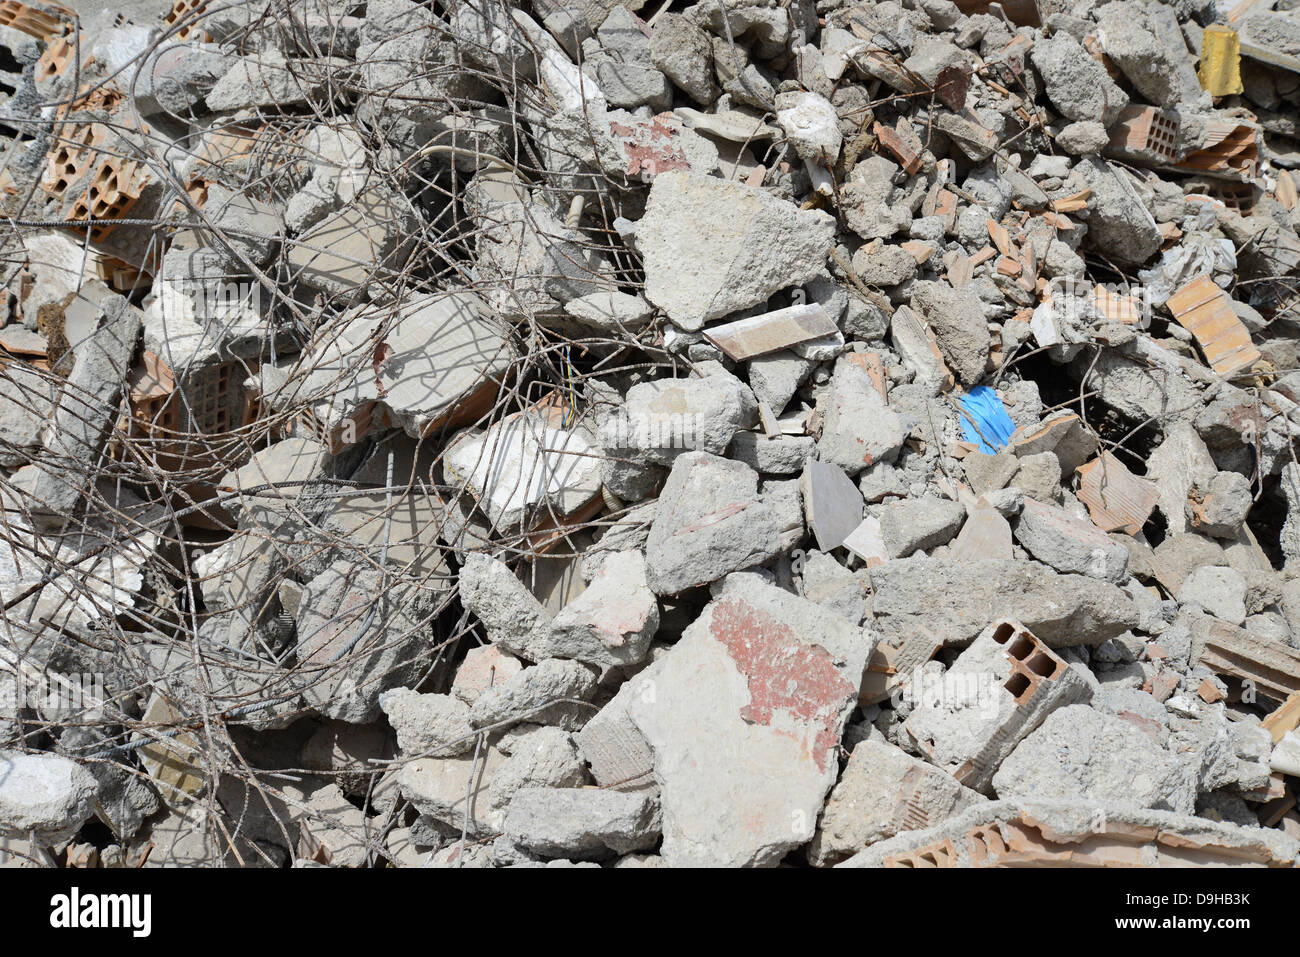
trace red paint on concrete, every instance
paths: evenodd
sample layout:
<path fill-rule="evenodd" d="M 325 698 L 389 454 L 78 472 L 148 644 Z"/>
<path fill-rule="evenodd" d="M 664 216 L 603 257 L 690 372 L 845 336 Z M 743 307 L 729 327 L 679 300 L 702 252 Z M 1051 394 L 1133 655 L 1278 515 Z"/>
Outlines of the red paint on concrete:
<path fill-rule="evenodd" d="M 740 711 L 743 720 L 768 727 L 780 711 L 806 724 L 812 733 L 812 758 L 824 772 L 839 741 L 841 713 L 845 705 L 857 692 L 836 667 L 830 655 L 823 647 L 802 641 L 790 627 L 738 598 L 720 600 L 713 608 L 711 626 L 712 636 L 726 647 L 741 674 L 745 676 L 752 701 Z"/>

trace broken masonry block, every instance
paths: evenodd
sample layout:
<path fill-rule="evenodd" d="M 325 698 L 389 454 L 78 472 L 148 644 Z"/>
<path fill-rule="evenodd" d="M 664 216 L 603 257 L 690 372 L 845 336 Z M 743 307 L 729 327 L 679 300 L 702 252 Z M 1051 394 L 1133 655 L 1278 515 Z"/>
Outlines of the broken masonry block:
<path fill-rule="evenodd" d="M 593 717 L 574 737 L 584 760 L 588 763 L 592 777 L 603 788 L 624 791 L 658 790 L 654 774 L 654 754 L 644 736 L 630 717 L 627 710 L 633 695 L 654 695 L 653 668 L 648 668 L 626 682 L 615 697 Z"/>
<path fill-rule="evenodd" d="M 818 832 L 809 848 L 809 861 L 818 866 L 834 864 L 863 848 L 901 832 L 930 828 L 986 799 L 959 784 L 941 771 L 884 742 L 868 740 L 856 744 L 838 783 L 830 795 L 819 822 Z"/>
<path fill-rule="evenodd" d="M 942 643 L 929 634 L 919 633 L 902 638 L 896 637 L 878 642 L 868 662 L 859 696 L 859 705 L 865 707 L 882 702 L 893 696 L 897 690 L 903 687 L 920 668 L 940 651 Z"/>
<path fill-rule="evenodd" d="M 1233 310 L 1231 298 L 1207 275 L 1202 275 L 1181 287 L 1168 298 L 1166 304 L 1180 325 L 1192 333 L 1213 370 L 1225 378 L 1251 366 L 1262 357 L 1254 345 L 1249 332 Z"/>
<path fill-rule="evenodd" d="M 74 304 L 86 314 L 75 324 L 85 324 L 93 333 L 77 343 L 74 354 L 76 359 L 55 411 L 48 446 L 62 461 L 40 466 L 32 488 L 32 517 L 43 526 L 61 528 L 69 520 L 84 491 L 95 482 L 88 470 L 111 435 L 135 351 L 142 331 L 140 312 L 118 295 L 108 294 L 97 305 L 81 300 Z"/>
<path fill-rule="evenodd" d="M 1086 801 L 1055 802 L 1023 800 L 990 802 L 977 805 L 929 830 L 904 832 L 865 849 L 839 866 L 849 867 L 1124 867 L 1251 866 L 1292 867 L 1300 849 L 1300 841 L 1278 830 L 1235 824 L 1166 811 L 1142 810 Z"/>
<path fill-rule="evenodd" d="M 57 147 L 49 154 L 46 169 L 40 181 L 41 188 L 53 198 L 63 201 L 72 185 L 86 175 L 107 138 L 108 130 L 103 124 L 91 123 L 72 126 L 57 139 Z"/>
<path fill-rule="evenodd" d="M 210 37 L 202 28 L 199 23 L 207 9 L 207 0 L 175 0 L 169 12 L 161 18 L 169 29 L 167 39 L 173 41 L 184 41 L 193 38 L 202 42 L 210 42 Z"/>
<path fill-rule="evenodd" d="M 663 811 L 663 857 L 669 865 L 775 866 L 787 852 L 813 838 L 818 813 L 839 773 L 837 755 L 844 723 L 854 707 L 872 640 L 844 619 L 792 594 L 744 575 L 734 576 L 654 667 L 648 694 L 632 692 L 627 711 L 652 751 Z"/>
<path fill-rule="evenodd" d="M 1270 733 L 1275 744 L 1287 733 L 1296 729 L 1300 724 L 1300 691 L 1290 695 L 1283 704 L 1265 717 L 1261 722 L 1261 726 Z"/>
<path fill-rule="evenodd" d="M 426 437 L 439 429 L 471 425 L 490 410 L 502 377 L 514 356 L 508 339 L 479 297 L 462 290 L 404 300 L 396 307 L 360 307 L 344 314 L 337 322 L 321 327 L 278 388 L 270 386 L 261 400 L 274 410 L 307 409 L 302 424 L 336 452 L 365 440 L 373 431 L 397 426 L 414 438 Z M 376 366 L 376 349 L 385 343 L 390 351 L 386 359 Z"/>
<path fill-rule="evenodd" d="M 1262 132 L 1259 126 L 1252 123 L 1237 121 L 1209 120 L 1208 125 L 1208 138 L 1205 146 L 1188 154 L 1176 166 L 1181 169 L 1199 170 L 1208 175 L 1215 175 L 1252 182 L 1257 179 L 1260 147 Z"/>
<path fill-rule="evenodd" d="M 33 6 L 13 0 L 0 0 L 0 27 L 7 27 L 17 30 L 37 39 L 46 39 L 61 34 L 66 28 L 68 20 L 75 16 L 72 12 L 60 6 L 52 4 L 41 4 Z"/>
<path fill-rule="evenodd" d="M 1279 9 L 1275 11 L 1266 10 L 1273 4 L 1260 4 L 1254 0 L 1235 5 L 1227 19 L 1238 27 L 1240 51 L 1252 59 L 1293 72 L 1300 72 L 1300 56 L 1296 56 L 1297 43 L 1300 39 L 1300 29 L 1292 12 Z"/>
<path fill-rule="evenodd" d="M 926 758 L 973 790 L 988 794 L 994 774 L 1020 741 L 1037 728 L 1052 711 L 1069 704 L 1088 702 L 1093 692 L 1087 682 L 1046 645 L 1015 621 L 1002 621 L 990 626 L 960 655 L 936 687 L 927 686 L 927 671 L 915 671 L 904 691 L 919 703 L 902 725 L 909 738 Z"/>
<path fill-rule="evenodd" d="M 1112 453 L 1104 452 L 1098 457 L 1076 469 L 1080 481 L 1077 496 L 1085 505 L 1094 524 L 1106 532 L 1123 532 L 1130 535 L 1139 534 L 1159 499 L 1158 487 L 1152 482 L 1133 475 Z"/>
<path fill-rule="evenodd" d="M 1172 164 L 1178 162 L 1180 156 L 1177 144 L 1180 126 L 1177 113 L 1152 106 L 1138 106 L 1125 107 L 1110 130 L 1110 141 L 1104 152 L 1109 156 L 1115 156 L 1132 161 L 1156 164 Z"/>
<path fill-rule="evenodd" d="M 60 204 L 59 217 L 73 222 L 68 228 L 84 230 L 85 225 L 74 225 L 85 220 L 99 221 L 90 227 L 90 239 L 101 243 L 116 226 L 111 220 L 124 218 L 140 199 L 152 178 L 147 164 L 121 156 L 118 148 L 111 146 L 111 129 L 102 123 L 84 124 L 65 124 L 40 181 L 41 188 Z M 77 108 L 95 108 L 95 103 L 78 101 Z"/>
<path fill-rule="evenodd" d="M 601 455 L 591 432 L 583 424 L 568 424 L 569 409 L 561 403 L 548 403 L 508 416 L 484 430 L 468 429 L 450 441 L 442 464 L 449 479 L 470 490 L 495 529 L 502 532 L 519 531 L 534 532 L 583 521 L 601 507 Z"/>
<path fill-rule="evenodd" d="M 873 516 L 868 516 L 841 542 L 851 553 L 863 561 L 868 568 L 880 565 L 889 560 L 883 537 L 883 533 L 879 519 Z"/>
<path fill-rule="evenodd" d="M 65 75 L 76 58 L 76 39 L 69 35 L 61 35 L 48 44 L 35 65 L 34 78 L 38 83 L 52 81 Z M 88 57 L 88 52 L 83 41 L 82 50 Z"/>
<path fill-rule="evenodd" d="M 1192 664 L 1201 664 L 1217 674 L 1238 679 L 1242 684 L 1242 700 L 1260 695 L 1281 703 L 1300 691 L 1300 651 L 1284 644 L 1257 640 L 1247 630 L 1202 614 L 1193 618 Z"/>
<path fill-rule="evenodd" d="M 950 838 L 919 848 L 914 851 L 897 854 L 885 859 L 882 866 L 908 868 L 952 868 L 957 866 L 957 854 Z"/>
<path fill-rule="evenodd" d="M 968 561 L 991 559 L 1010 561 L 1014 559 L 1012 530 L 1009 521 L 995 508 L 988 505 L 979 505 L 970 512 L 960 532 L 949 547 L 948 557 L 953 560 Z"/>
<path fill-rule="evenodd" d="M 1076 413 L 1064 413 L 1036 426 L 1019 428 L 1011 437 L 1011 446 L 1016 455 L 1022 458 L 1050 451 L 1054 453 L 1060 462 L 1063 478 L 1070 475 L 1096 453 L 1098 442 L 1096 437 Z"/>
<path fill-rule="evenodd" d="M 146 346 L 132 367 L 129 379 L 127 418 L 119 426 L 127 439 L 151 442 L 155 455 L 182 460 L 213 462 L 213 449 L 201 446 L 187 447 L 187 441 L 198 436 L 221 436 L 245 425 L 250 399 L 243 382 L 257 372 L 260 362 L 255 358 L 224 358 L 220 350 L 210 349 L 185 357 L 178 346 L 172 357 L 178 368 L 174 369 L 151 349 Z"/>

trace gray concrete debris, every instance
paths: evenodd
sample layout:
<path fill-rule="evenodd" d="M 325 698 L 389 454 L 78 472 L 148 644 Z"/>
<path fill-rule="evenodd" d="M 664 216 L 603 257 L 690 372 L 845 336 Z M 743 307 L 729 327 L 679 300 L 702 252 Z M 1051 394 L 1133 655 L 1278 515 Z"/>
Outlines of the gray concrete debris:
<path fill-rule="evenodd" d="M 874 741 L 863 741 L 854 748 L 837 785 L 828 799 L 809 850 L 809 861 L 818 866 L 834 865 L 871 845 L 905 831 L 929 828 L 987 799 L 960 784 L 949 775 L 891 745 Z"/>
<path fill-rule="evenodd" d="M 494 810 L 507 808 L 515 794 L 525 788 L 581 788 L 587 781 L 580 754 L 573 737 L 559 728 L 550 726 L 516 725 L 498 743 L 498 747 L 504 747 L 507 737 L 521 728 L 531 728 L 509 743 L 509 756 L 492 777 L 489 793 L 489 803 Z"/>
<path fill-rule="evenodd" d="M 758 495 L 758 475 L 742 463 L 723 459 L 704 452 L 689 452 L 677 458 L 661 495 L 661 507 L 652 524 L 645 548 L 650 588 L 660 596 L 717 580 L 730 572 L 766 562 L 780 550 L 780 528 L 771 506 Z"/>
<path fill-rule="evenodd" d="M 1060 572 L 1081 574 L 1118 584 L 1128 580 L 1129 554 L 1124 546 L 1113 541 L 1089 520 L 1073 516 L 1061 509 L 1046 505 L 1028 498 L 1014 528 L 1015 539 L 1035 558 Z"/>
<path fill-rule="evenodd" d="M 500 684 L 494 685 L 479 696 L 470 710 L 469 721 L 476 728 L 498 729 L 525 720 L 542 724 L 553 724 L 567 730 L 578 729 L 595 710 L 585 704 L 596 691 L 596 676 L 591 668 L 577 661 L 554 659 L 546 659 L 535 666 L 524 669 Z"/>
<path fill-rule="evenodd" d="M 834 219 L 818 211 L 804 212 L 757 189 L 689 174 L 669 172 L 656 177 L 644 216 L 636 226 L 636 243 L 645 260 L 646 298 L 685 330 L 698 330 L 708 321 L 759 304 L 774 292 L 812 280 L 820 271 L 834 231 Z M 681 230 L 682 220 L 711 224 L 706 230 Z"/>
<path fill-rule="evenodd" d="M 1049 714 L 1068 705 L 1090 701 L 1094 691 L 1085 672 L 1072 668 L 1023 627 L 1013 622 L 999 622 L 986 629 L 929 688 L 925 671 L 914 672 L 904 689 L 918 704 L 902 725 L 908 739 L 927 759 L 973 790 L 987 793 L 1001 764 L 1024 738 L 1040 726 Z"/>
<path fill-rule="evenodd" d="M 774 866 L 789 849 L 812 839 L 818 811 L 837 774 L 836 749 L 845 720 L 852 709 L 872 642 L 845 621 L 832 631 L 817 625 L 838 619 L 778 589 L 739 581 L 710 603 L 661 662 L 653 677 L 653 695 L 631 698 L 628 713 L 654 753 L 654 775 L 661 788 L 664 840 L 661 853 L 669 865 Z M 701 697 L 694 689 L 704 679 L 715 692 Z"/>
<path fill-rule="evenodd" d="M 737 431 L 754 426 L 758 414 L 755 400 L 745 385 L 731 375 L 719 374 L 700 378 L 668 379 L 637 384 L 628 390 L 623 407 L 602 425 L 598 440 L 609 455 L 647 465 L 671 465 L 682 452 L 695 449 L 721 456 L 726 451 Z"/>
<path fill-rule="evenodd" d="M 72 463 L 90 463 L 99 456 L 112 428 L 142 327 L 140 313 L 120 296 L 109 296 L 96 306 L 79 300 L 74 304 L 86 324 L 85 337 L 72 348 L 76 360 L 53 416 L 51 435 L 47 443 L 52 453 Z M 52 529 L 64 526 L 85 491 L 86 477 L 79 464 L 66 464 L 38 470 L 30 490 L 34 520 Z"/>
<path fill-rule="evenodd" d="M 1300 14 L 1292 0 L 1047 3 L 1025 0 L 533 0 L 273 0 L 252 4 L 128 0 L 113 10 L 1 0 L 0 209 L 8 238 L 0 319 L 0 765 L 0 861 L 46 866 L 532 867 L 1295 864 L 1300 815 L 1289 809 L 1300 671 L 1300 328 Z"/>
<path fill-rule="evenodd" d="M 1139 625 L 1138 609 L 1117 586 L 1081 575 L 1061 574 L 1036 562 L 960 561 L 915 557 L 890 561 L 873 570 L 875 624 L 886 634 L 903 636 L 922 629 L 948 645 L 963 646 L 999 617 L 1013 615 L 1050 647 L 1097 644 Z"/>
<path fill-rule="evenodd" d="M 600 570 L 584 592 L 558 612 L 549 628 L 548 647 L 553 657 L 569 657 L 602 666 L 633 666 L 643 660 L 659 627 L 660 615 L 658 603 L 648 584 L 646 558 L 638 551 L 612 553 L 602 562 Z"/>
<path fill-rule="evenodd" d="M 983 377 L 989 339 L 983 306 L 971 287 L 954 290 L 943 282 L 919 282 L 914 286 L 912 304 L 935 335 L 940 351 L 960 382 L 968 385 L 977 383 Z"/>
<path fill-rule="evenodd" d="M 1062 708 L 1049 715 L 1039 728 L 1027 736 L 1003 762 L 992 782 L 999 799 L 1012 800 L 1031 796 L 1046 800 L 1081 799 L 1098 803 L 1190 813 L 1195 803 L 1195 780 L 1176 756 L 1128 721 L 1081 704 Z"/>
<path fill-rule="evenodd" d="M 512 798 L 503 826 L 505 833 L 511 840 L 532 852 L 547 857 L 583 858 L 601 854 L 625 854 L 653 847 L 658 840 L 660 829 L 660 816 L 657 802 L 651 796 L 591 788 L 524 788 Z"/>
<path fill-rule="evenodd" d="M 379 697 L 379 704 L 397 735 L 398 748 L 407 756 L 451 756 L 473 750 L 475 743 L 475 733 L 469 722 L 470 707 L 454 696 L 435 694 L 420 694 L 404 687 L 383 692 Z"/>
<path fill-rule="evenodd" d="M 1049 39 L 1035 43 L 1030 54 L 1031 60 L 1045 84 L 1047 96 L 1062 116 L 1074 122 L 1098 122 L 1105 126 L 1112 122 L 1128 103 L 1128 98 L 1110 78 L 1102 65 L 1087 52 L 1082 44 L 1066 33 L 1058 32 Z"/>
<path fill-rule="evenodd" d="M 818 442 L 818 459 L 838 466 L 851 476 L 878 462 L 894 460 L 908 435 L 909 426 L 901 415 L 890 407 L 872 383 L 868 372 L 850 356 L 845 356 L 836 361 L 821 436 Z"/>
<path fill-rule="evenodd" d="M 7 750 L 0 753 L 0 833 L 7 837 L 24 838 L 33 835 L 37 841 L 58 844 L 74 835 L 92 814 L 98 790 L 96 779 L 75 761 L 52 754 L 24 754 Z"/>
<path fill-rule="evenodd" d="M 879 515 L 882 534 L 888 557 L 892 559 L 904 558 L 918 551 L 926 552 L 951 540 L 961 528 L 966 519 L 966 510 L 961 504 L 941 499 L 904 499 L 885 505 Z"/>

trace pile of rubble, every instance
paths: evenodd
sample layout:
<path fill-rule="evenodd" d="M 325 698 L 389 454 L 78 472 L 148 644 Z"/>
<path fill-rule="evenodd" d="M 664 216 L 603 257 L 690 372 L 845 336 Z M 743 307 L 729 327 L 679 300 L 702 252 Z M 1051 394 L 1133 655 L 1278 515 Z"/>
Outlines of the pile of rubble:
<path fill-rule="evenodd" d="M 1300 859 L 1300 237 L 1300 13 L 1272 0 L 1004 0 L 269 0 L 251 5 L 133 0 L 119 12 L 0 0 L 4 308 L 0 331 L 0 861 L 41 866 L 1001 866 L 1039 863 L 1293 865 Z"/>

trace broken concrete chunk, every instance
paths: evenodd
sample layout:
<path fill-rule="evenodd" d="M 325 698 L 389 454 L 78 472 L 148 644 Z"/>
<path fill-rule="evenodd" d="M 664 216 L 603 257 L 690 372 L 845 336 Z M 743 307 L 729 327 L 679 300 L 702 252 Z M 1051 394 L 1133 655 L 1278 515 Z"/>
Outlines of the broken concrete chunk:
<path fill-rule="evenodd" d="M 623 407 L 600 427 L 599 441 L 609 455 L 646 464 L 670 465 L 685 451 L 695 449 L 719 455 L 725 452 L 738 430 L 755 425 L 757 408 L 752 394 L 733 376 L 721 374 L 700 378 L 664 379 L 638 384 L 628 390 Z"/>
<path fill-rule="evenodd" d="M 859 355 L 851 353 L 837 360 L 831 384 L 829 402 L 817 447 L 818 458 L 825 462 L 838 466 L 851 476 L 878 462 L 894 460 L 907 437 L 910 427 L 898 413 L 889 406 Z"/>
<path fill-rule="evenodd" d="M 757 474 L 743 464 L 701 452 L 689 452 L 677 458 L 660 498 L 660 511 L 652 524 L 646 548 L 650 588 L 661 596 L 713 581 L 733 571 L 767 561 L 780 550 L 779 530 L 770 507 L 758 496 Z"/>
<path fill-rule="evenodd" d="M 1089 521 L 1075 517 L 1060 509 L 1027 498 L 1015 528 L 1015 539 L 1038 560 L 1061 572 L 1082 574 L 1119 584 L 1127 580 L 1129 560 L 1128 550 L 1113 541 L 1100 529 Z"/>
<path fill-rule="evenodd" d="M 97 781 L 89 772 L 70 759 L 51 754 L 25 754 L 13 751 L 0 751 L 0 835 L 17 838 L 32 835 L 41 843 L 58 844 L 71 838 L 92 814 L 98 789 Z"/>
<path fill-rule="evenodd" d="M 812 838 L 818 813 L 838 771 L 835 753 L 845 720 L 855 704 L 865 658 L 856 656 L 841 667 L 817 635 L 792 626 L 777 604 L 755 602 L 738 591 L 712 601 L 658 666 L 652 699 L 632 698 L 628 712 L 654 752 L 654 774 L 660 785 L 664 836 L 661 853 L 669 865 L 775 866 L 785 853 Z M 702 679 L 714 690 L 709 696 L 696 693 Z"/>
<path fill-rule="evenodd" d="M 821 270 L 830 245 L 835 221 L 825 213 L 803 210 L 748 186 L 672 171 L 655 178 L 644 218 L 637 224 L 637 244 L 643 255 L 646 273 L 646 298 L 667 312 L 671 319 L 686 330 L 698 330 L 708 321 L 761 303 L 774 292 L 812 280 Z M 698 228 L 681 229 L 684 220 L 698 224 Z"/>
<path fill-rule="evenodd" d="M 928 551 L 951 540 L 957 533 L 966 519 L 966 510 L 961 504 L 941 499 L 905 499 L 885 505 L 879 516 L 884 543 L 890 559 L 904 558 L 918 551 Z"/>
<path fill-rule="evenodd" d="M 568 730 L 579 729 L 594 710 L 585 704 L 595 692 L 596 678 L 592 668 L 577 661 L 554 659 L 547 659 L 491 687 L 480 695 L 470 710 L 469 721 L 476 728 L 498 729 L 525 720 L 541 724 L 553 724 Z"/>
<path fill-rule="evenodd" d="M 503 825 L 505 833 L 510 839 L 534 853 L 547 857 L 586 858 L 603 853 L 624 854 L 653 847 L 659 838 L 660 822 L 658 803 L 652 796 L 591 788 L 525 788 L 516 793 L 511 801 Z"/>
<path fill-rule="evenodd" d="M 469 723 L 470 707 L 458 698 L 449 695 L 420 694 L 404 687 L 387 691 L 379 696 L 379 704 L 397 734 L 398 746 L 405 755 L 446 757 L 474 750 L 475 734 Z"/>
<path fill-rule="evenodd" d="M 989 337 L 982 304 L 971 286 L 954 291 L 947 283 L 922 281 L 915 284 L 912 304 L 933 333 L 948 366 L 963 385 L 975 385 L 982 379 L 987 358 Z"/>
<path fill-rule="evenodd" d="M 571 658 L 602 666 L 636 665 L 643 660 L 659 626 L 660 616 L 658 604 L 648 585 L 646 560 L 639 551 L 615 552 L 604 560 L 598 573 L 585 591 L 556 614 L 547 631 L 546 647 L 552 657 Z"/>
<path fill-rule="evenodd" d="M 822 867 L 838 863 L 870 845 L 904 831 L 930 828 L 986 799 L 936 768 L 910 756 L 897 747 L 874 741 L 863 741 L 856 746 L 822 813 L 809 853 L 811 862 Z"/>
<path fill-rule="evenodd" d="M 566 428 L 564 410 L 554 405 L 511 415 L 485 430 L 468 429 L 453 440 L 444 456 L 444 468 L 456 482 L 472 491 L 494 528 L 499 530 L 530 529 L 543 524 L 559 524 L 594 503 L 600 491 L 600 461 L 595 445 L 595 436 L 581 424 Z"/>
<path fill-rule="evenodd" d="M 1032 562 L 958 561 L 915 557 L 887 562 L 873 571 L 875 625 L 887 635 L 905 636 L 922 630 L 949 646 L 965 645 L 997 618 L 993 608 L 1012 614 L 1052 648 L 1080 644 L 1097 644 L 1138 625 L 1138 611 L 1129 598 L 1116 586 L 1080 575 L 1061 575 L 1044 565 Z"/>
<path fill-rule="evenodd" d="M 1190 813 L 1195 805 L 1195 783 L 1174 755 L 1130 722 L 1079 703 L 1053 712 L 1006 757 L 992 782 L 1000 800 L 1033 797 L 1048 800 L 1082 799 L 1100 803 Z"/>
<path fill-rule="evenodd" d="M 506 760 L 506 756 L 496 748 L 486 747 L 477 757 L 473 754 L 446 758 L 426 757 L 400 764 L 397 780 L 401 793 L 422 814 L 427 815 L 451 828 L 462 829 L 474 836 L 486 836 L 500 830 L 503 813 L 490 807 L 488 788 L 496 772 Z"/>
<path fill-rule="evenodd" d="M 1108 126 L 1128 102 L 1128 98 L 1110 78 L 1101 64 L 1089 54 L 1081 44 L 1067 33 L 1057 32 L 1050 39 L 1041 40 L 1033 45 L 1029 56 L 1044 82 L 1047 94 L 1058 111 L 1069 120 L 1085 122 L 1099 122 Z"/>

